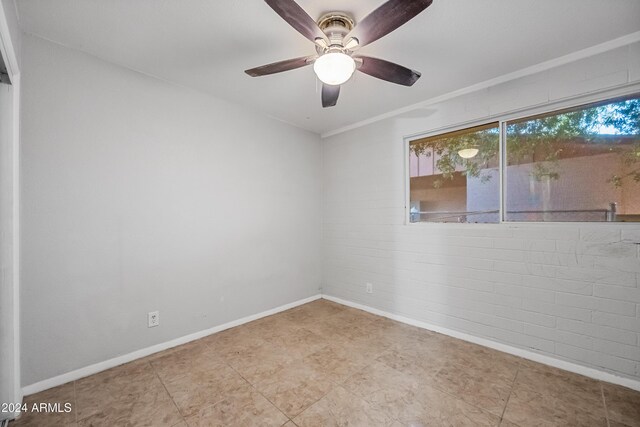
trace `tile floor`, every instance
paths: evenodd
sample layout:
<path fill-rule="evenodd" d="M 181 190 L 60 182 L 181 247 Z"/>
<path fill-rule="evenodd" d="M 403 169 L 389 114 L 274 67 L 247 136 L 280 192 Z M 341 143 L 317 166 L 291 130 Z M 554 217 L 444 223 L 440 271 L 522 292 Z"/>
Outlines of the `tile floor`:
<path fill-rule="evenodd" d="M 26 413 L 11 426 L 280 426 L 393 426 L 640 426 L 640 393 L 559 370 L 323 300 L 319 300 L 203 339 L 25 398 L 27 402 L 72 402 L 73 412 L 66 414 L 46 414 Z"/>

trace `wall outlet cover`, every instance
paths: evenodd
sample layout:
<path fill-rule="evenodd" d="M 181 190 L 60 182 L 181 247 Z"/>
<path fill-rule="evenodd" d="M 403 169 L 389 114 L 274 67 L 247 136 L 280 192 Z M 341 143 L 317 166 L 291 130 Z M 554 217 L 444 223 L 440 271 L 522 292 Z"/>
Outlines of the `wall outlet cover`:
<path fill-rule="evenodd" d="M 159 326 L 160 322 L 159 315 L 159 311 L 148 312 L 148 326 L 149 328 Z"/>

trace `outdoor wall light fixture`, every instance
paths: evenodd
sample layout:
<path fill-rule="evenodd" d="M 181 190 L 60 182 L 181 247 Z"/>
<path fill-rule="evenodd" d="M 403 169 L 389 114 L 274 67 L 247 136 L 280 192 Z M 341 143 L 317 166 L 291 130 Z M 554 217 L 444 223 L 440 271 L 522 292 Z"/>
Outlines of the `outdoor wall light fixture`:
<path fill-rule="evenodd" d="M 459 150 L 458 153 L 459 156 L 465 159 L 470 159 L 474 157 L 479 153 L 479 149 L 478 148 L 470 147 L 472 148 L 467 148 Z"/>

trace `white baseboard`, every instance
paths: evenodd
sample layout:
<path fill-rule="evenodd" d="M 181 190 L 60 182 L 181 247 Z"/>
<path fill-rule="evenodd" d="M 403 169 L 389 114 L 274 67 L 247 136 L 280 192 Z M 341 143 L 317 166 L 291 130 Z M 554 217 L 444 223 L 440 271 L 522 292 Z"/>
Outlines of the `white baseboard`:
<path fill-rule="evenodd" d="M 640 391 L 640 381 L 615 375 L 611 373 L 588 367 L 577 364 L 508 345 L 487 339 L 478 337 L 465 333 L 442 327 L 399 315 L 394 314 L 361 304 L 328 295 L 323 294 L 322 298 L 344 305 L 414 326 L 446 335 L 503 352 L 517 356 L 543 364 L 599 380 L 623 386 L 635 390 Z"/>
<path fill-rule="evenodd" d="M 42 391 L 101 372 L 106 370 L 150 355 L 167 349 L 193 341 L 218 332 L 253 321 L 265 317 L 308 303 L 321 298 L 320 294 L 284 305 L 260 313 L 248 316 L 208 329 L 177 338 L 101 362 L 72 371 L 29 385 L 22 388 L 22 394 L 26 396 L 32 394 Z"/>
<path fill-rule="evenodd" d="M 300 300 L 198 332 L 181 337 L 88 366 L 23 387 L 22 392 L 25 396 L 58 386 L 150 355 L 167 349 L 193 341 L 215 333 L 284 311 L 309 302 L 322 298 L 344 305 L 355 308 L 411 325 L 443 334 L 547 365 L 603 381 L 609 382 L 640 391 L 640 381 L 618 376 L 607 372 L 580 365 L 537 353 L 475 336 L 384 311 L 361 304 L 328 295 L 316 295 L 311 297 Z"/>

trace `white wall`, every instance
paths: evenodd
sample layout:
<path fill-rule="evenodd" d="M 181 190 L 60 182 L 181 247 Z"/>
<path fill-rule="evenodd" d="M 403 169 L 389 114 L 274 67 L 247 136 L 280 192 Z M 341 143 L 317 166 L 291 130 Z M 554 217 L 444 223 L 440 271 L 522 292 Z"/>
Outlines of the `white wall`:
<path fill-rule="evenodd" d="M 23 36 L 23 207 L 22 226 L 23 262 L 22 304 L 23 384 L 27 385 L 85 366 L 317 294 L 321 285 L 320 238 L 321 145 L 319 137 L 228 103 L 153 79 L 34 37 Z M 161 326 L 147 329 L 147 312 L 160 309 Z"/>
<path fill-rule="evenodd" d="M 640 87 L 640 44 L 636 43 L 585 59 L 455 98 L 434 104 L 323 139 L 323 238 L 324 262 L 323 293 L 410 318 L 521 348 L 635 380 L 640 380 L 640 286 L 640 225 L 626 224 L 459 224 L 423 224 L 405 225 L 405 166 L 403 137 L 499 116 L 504 113 L 534 106 L 554 109 L 560 101 L 610 88 Z M 374 294 L 365 294 L 365 282 L 374 283 Z"/>

